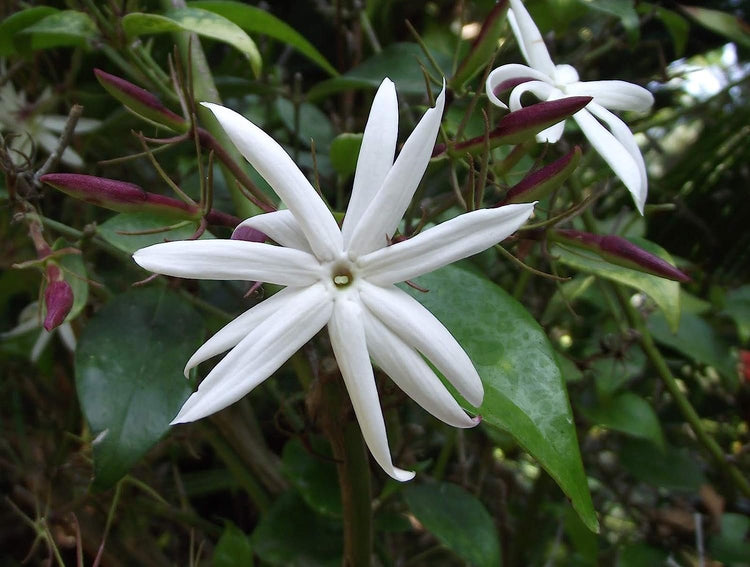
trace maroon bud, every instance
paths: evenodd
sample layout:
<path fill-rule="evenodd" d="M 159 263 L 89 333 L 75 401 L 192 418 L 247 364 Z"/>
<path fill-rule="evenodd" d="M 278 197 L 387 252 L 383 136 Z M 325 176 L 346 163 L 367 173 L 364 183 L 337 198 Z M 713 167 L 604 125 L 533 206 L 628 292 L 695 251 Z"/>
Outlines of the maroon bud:
<path fill-rule="evenodd" d="M 230 239 L 264 243 L 267 239 L 267 236 L 262 232 L 248 226 L 238 226 L 234 231 Z"/>
<path fill-rule="evenodd" d="M 45 303 L 47 311 L 43 325 L 46 330 L 49 331 L 61 325 L 72 308 L 74 300 L 73 292 L 71 286 L 64 280 L 50 281 L 45 291 Z"/>
<path fill-rule="evenodd" d="M 155 95 L 121 78 L 95 68 L 94 73 L 102 86 L 128 109 L 137 115 L 150 121 L 177 131 L 187 131 L 188 125 L 184 119 L 167 108 L 162 103 Z"/>
<path fill-rule="evenodd" d="M 668 279 L 683 282 L 689 282 L 691 278 L 665 260 L 643 249 L 622 237 L 613 235 L 598 235 L 571 229 L 558 229 L 550 235 L 553 240 L 590 250 L 612 263 Z"/>
<path fill-rule="evenodd" d="M 531 173 L 509 190 L 504 200 L 500 202 L 497 206 L 513 203 L 530 202 L 539 200 L 546 196 L 556 189 L 570 176 L 577 166 L 581 158 L 582 153 L 580 147 L 576 146 L 572 151 L 555 161 Z"/>

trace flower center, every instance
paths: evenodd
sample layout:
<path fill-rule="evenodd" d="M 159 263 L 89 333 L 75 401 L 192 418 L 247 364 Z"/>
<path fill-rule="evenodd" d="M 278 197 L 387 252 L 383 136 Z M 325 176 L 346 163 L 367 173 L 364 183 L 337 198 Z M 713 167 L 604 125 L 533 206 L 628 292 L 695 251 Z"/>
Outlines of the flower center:
<path fill-rule="evenodd" d="M 332 280 L 334 284 L 337 288 L 344 288 L 350 285 L 353 281 L 354 277 L 350 270 L 348 266 L 344 264 L 338 264 L 334 266 L 332 273 Z"/>

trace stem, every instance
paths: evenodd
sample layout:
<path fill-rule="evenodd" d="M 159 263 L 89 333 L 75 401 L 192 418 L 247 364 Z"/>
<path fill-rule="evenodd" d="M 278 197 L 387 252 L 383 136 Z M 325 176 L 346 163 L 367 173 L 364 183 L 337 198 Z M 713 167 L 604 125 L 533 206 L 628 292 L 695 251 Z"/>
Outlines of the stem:
<path fill-rule="evenodd" d="M 652 337 L 641 316 L 630 303 L 621 285 L 613 285 L 616 295 L 632 326 L 638 331 L 640 344 L 650 362 L 656 370 L 684 418 L 688 423 L 699 442 L 714 460 L 721 470 L 732 479 L 735 485 L 746 497 L 750 497 L 750 483 L 735 465 L 727 461 L 725 454 L 716 441 L 706 432 L 701 421 L 700 417 L 687 398 L 680 389 L 666 362 L 654 342 Z"/>
<path fill-rule="evenodd" d="M 342 426 L 340 418 L 342 403 L 346 396 L 342 386 L 342 380 L 334 378 L 323 384 L 324 393 L 322 400 L 324 407 L 321 421 L 332 448 L 332 452 L 336 461 L 340 484 L 344 521 L 344 566 L 349 567 L 370 566 L 373 542 L 372 531 L 372 514 L 370 474 L 368 455 L 359 427 L 355 419 Z"/>

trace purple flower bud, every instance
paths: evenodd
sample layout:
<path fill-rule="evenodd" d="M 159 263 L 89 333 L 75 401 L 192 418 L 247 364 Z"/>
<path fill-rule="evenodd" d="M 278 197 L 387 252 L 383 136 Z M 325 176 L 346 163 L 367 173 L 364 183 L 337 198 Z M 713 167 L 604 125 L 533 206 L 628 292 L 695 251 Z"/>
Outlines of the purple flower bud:
<path fill-rule="evenodd" d="M 49 282 L 45 291 L 45 303 L 47 311 L 43 325 L 46 330 L 49 331 L 61 325 L 72 308 L 74 300 L 73 292 L 71 286 L 63 280 Z"/>
<path fill-rule="evenodd" d="M 264 242 L 267 240 L 267 236 L 262 232 L 248 226 L 238 226 L 231 235 L 231 239 L 236 240 L 242 240 L 252 242 Z"/>
<path fill-rule="evenodd" d="M 497 43 L 505 23 L 505 17 L 508 7 L 507 0 L 498 1 L 485 19 L 478 35 L 472 44 L 467 54 L 462 61 L 450 81 L 452 89 L 459 89 L 481 69 L 485 66 L 497 48 Z"/>
<path fill-rule="evenodd" d="M 598 235 L 571 229 L 557 229 L 554 233 L 550 233 L 551 239 L 567 244 L 590 250 L 611 263 L 668 279 L 683 282 L 690 281 L 690 277 L 679 270 L 663 259 L 637 246 L 623 237 L 612 235 Z"/>
<path fill-rule="evenodd" d="M 571 152 L 555 161 L 527 175 L 524 179 L 509 190 L 504 200 L 498 203 L 497 206 L 513 203 L 530 202 L 539 200 L 558 188 L 570 175 L 576 168 L 581 158 L 582 153 L 580 147 L 576 146 Z"/>
<path fill-rule="evenodd" d="M 531 139 L 539 132 L 566 119 L 583 108 L 591 101 L 593 97 L 583 96 L 572 96 L 552 101 L 542 102 L 525 107 L 505 115 L 499 122 L 496 128 L 489 132 L 488 139 L 490 149 L 501 145 L 518 144 Z M 447 151 L 452 155 L 459 157 L 467 153 L 477 154 L 485 150 L 485 136 L 479 136 L 456 144 L 452 149 L 447 149 L 445 144 L 437 144 L 431 156 L 436 158 Z"/>
<path fill-rule="evenodd" d="M 165 107 L 155 95 L 121 78 L 98 69 L 93 70 L 99 82 L 109 93 L 131 111 L 137 115 L 150 121 L 176 131 L 187 131 L 188 123 L 181 117 Z"/>

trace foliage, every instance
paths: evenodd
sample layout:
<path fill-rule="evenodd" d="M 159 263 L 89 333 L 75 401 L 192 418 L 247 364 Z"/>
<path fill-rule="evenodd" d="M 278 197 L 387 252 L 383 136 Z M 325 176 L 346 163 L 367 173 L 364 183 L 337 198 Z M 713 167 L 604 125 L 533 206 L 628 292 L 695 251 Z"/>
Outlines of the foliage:
<path fill-rule="evenodd" d="M 491 69 L 522 60 L 507 18 L 507 2 L 273 2 L 257 6 L 226 0 L 127 2 L 12 2 L 0 9 L 0 263 L 1 470 L 0 564 L 48 562 L 59 565 L 338 565 L 362 552 L 374 565 L 574 565 L 747 564 L 750 523 L 750 242 L 747 188 L 750 184 L 750 104 L 747 14 L 733 2 L 706 2 L 702 8 L 629 0 L 526 2 L 556 61 L 573 64 L 583 80 L 619 79 L 647 86 L 657 101 L 650 115 L 625 114 L 649 169 L 649 193 L 644 217 L 634 209 L 627 191 L 572 120 L 556 144 L 536 144 L 534 135 L 589 105 L 589 96 L 538 102 L 524 94 L 523 109 L 508 113 L 489 103 L 483 83 Z M 397 85 L 401 142 L 447 83 L 447 105 L 433 158 L 395 241 L 472 210 L 538 199 L 535 216 L 511 238 L 481 254 L 400 285 L 444 323 L 469 355 L 485 386 L 484 403 L 475 409 L 451 390 L 466 410 L 483 418 L 476 429 L 455 430 L 422 411 L 379 370 L 375 373 L 396 464 L 418 472 L 415 481 L 399 484 L 368 462 L 326 333 L 317 335 L 269 380 L 231 407 L 193 424 L 170 428 L 171 421 L 211 364 L 181 376 L 186 362 L 201 343 L 237 315 L 278 291 L 275 285 L 149 277 L 130 257 L 136 249 L 166 240 L 228 238 L 242 218 L 277 208 L 274 192 L 197 103 L 224 101 L 281 142 L 335 212 L 346 210 L 372 95 L 386 76 Z M 48 285 L 61 282 L 75 298 L 59 328 L 44 332 Z M 65 191 L 43 175 L 74 172 L 96 177 L 78 191 Z M 617 257 L 597 235 L 615 235 L 645 256 Z M 683 284 L 642 264 L 646 255 L 690 275 Z M 83 157 L 82 168 L 47 155 L 58 142 Z M 587 243 L 562 236 L 563 230 L 592 236 Z"/>

